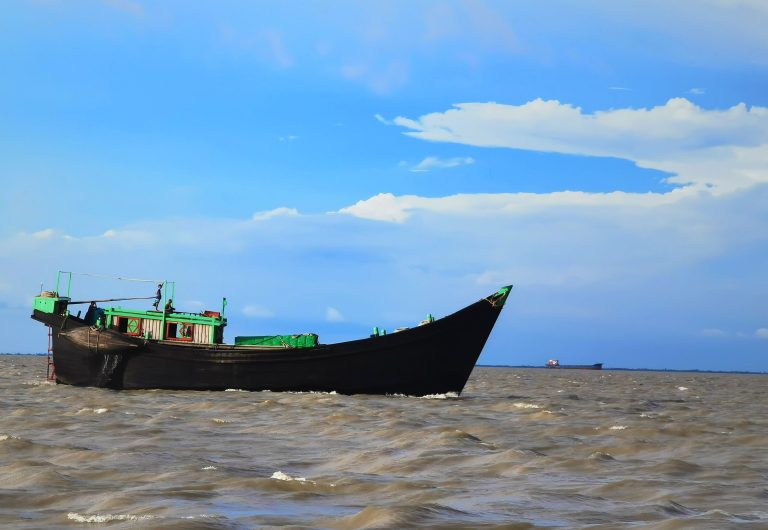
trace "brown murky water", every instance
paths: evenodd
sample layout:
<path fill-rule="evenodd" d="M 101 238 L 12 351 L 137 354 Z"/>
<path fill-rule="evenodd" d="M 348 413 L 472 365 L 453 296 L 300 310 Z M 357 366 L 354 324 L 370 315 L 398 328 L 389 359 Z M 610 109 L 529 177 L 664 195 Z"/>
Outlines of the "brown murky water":
<path fill-rule="evenodd" d="M 746 375 L 476 368 L 462 397 L 349 396 L 313 393 L 114 391 L 56 385 L 45 381 L 45 357 L 0 356 L 0 525 L 4 528 L 332 528 L 549 528 L 768 529 L 768 376 Z"/>

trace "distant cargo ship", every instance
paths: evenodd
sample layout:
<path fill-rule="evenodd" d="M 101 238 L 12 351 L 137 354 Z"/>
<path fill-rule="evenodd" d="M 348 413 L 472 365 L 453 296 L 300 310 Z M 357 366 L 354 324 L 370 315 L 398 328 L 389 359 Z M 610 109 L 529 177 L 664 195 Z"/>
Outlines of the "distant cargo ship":
<path fill-rule="evenodd" d="M 602 370 L 603 363 L 597 363 L 589 365 L 561 365 L 558 359 L 552 359 L 548 360 L 545 366 L 546 368 L 561 369 L 575 369 L 598 370 Z"/>

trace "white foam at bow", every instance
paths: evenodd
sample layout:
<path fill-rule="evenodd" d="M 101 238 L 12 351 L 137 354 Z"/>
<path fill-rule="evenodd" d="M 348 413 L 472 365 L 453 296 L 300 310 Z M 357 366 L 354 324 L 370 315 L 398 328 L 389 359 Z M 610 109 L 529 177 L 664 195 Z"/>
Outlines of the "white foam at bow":
<path fill-rule="evenodd" d="M 439 394 L 430 394 L 422 396 L 420 396 L 420 399 L 446 399 L 457 398 L 459 397 L 457 393 L 453 392 L 447 392 L 449 393 Z"/>

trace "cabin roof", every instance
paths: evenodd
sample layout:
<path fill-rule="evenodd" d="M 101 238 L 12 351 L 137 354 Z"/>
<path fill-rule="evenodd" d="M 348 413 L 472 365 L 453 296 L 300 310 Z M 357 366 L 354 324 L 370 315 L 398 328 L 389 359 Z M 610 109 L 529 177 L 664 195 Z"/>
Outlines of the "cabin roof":
<path fill-rule="evenodd" d="M 117 317 L 140 318 L 154 320 L 167 320 L 178 322 L 203 324 L 217 326 L 226 326 L 227 320 L 225 317 L 213 315 L 207 315 L 199 313 L 179 312 L 169 312 L 150 310 L 140 310 L 116 307 L 104 308 L 105 313 L 110 316 Z"/>

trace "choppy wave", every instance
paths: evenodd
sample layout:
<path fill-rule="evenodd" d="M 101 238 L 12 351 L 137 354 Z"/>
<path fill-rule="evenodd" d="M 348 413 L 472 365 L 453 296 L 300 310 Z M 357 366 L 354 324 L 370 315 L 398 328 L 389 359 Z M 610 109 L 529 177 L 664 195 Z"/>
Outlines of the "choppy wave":
<path fill-rule="evenodd" d="M 150 515 L 115 514 L 80 514 L 72 512 L 67 514 L 67 518 L 70 520 L 81 523 L 106 523 L 116 521 L 142 521 L 154 519 L 157 517 Z"/>
<path fill-rule="evenodd" d="M 517 402 L 512 404 L 514 408 L 527 409 L 540 409 L 543 408 L 539 405 L 534 403 L 521 402 Z"/>
<path fill-rule="evenodd" d="M 0 357 L 0 526 L 7 528 L 107 527 L 112 528 L 412 528 L 534 529 L 547 528 L 735 528 L 750 530 L 768 525 L 765 454 L 768 393 L 765 376 L 667 373 L 612 373 L 476 368 L 462 395 L 402 396 L 347 396 L 330 393 L 129 391 L 125 392 L 49 384 L 45 380 L 45 358 Z"/>
<path fill-rule="evenodd" d="M 78 410 L 77 413 L 79 414 L 88 413 L 99 414 L 103 414 L 110 411 L 109 410 L 109 409 L 105 407 L 102 407 L 98 408 L 83 408 Z"/>
<path fill-rule="evenodd" d="M 270 478 L 277 480 L 286 481 L 291 482 L 289 481 L 303 482 L 312 483 L 311 481 L 307 481 L 307 479 L 303 477 L 293 477 L 281 471 L 275 471 Z"/>

